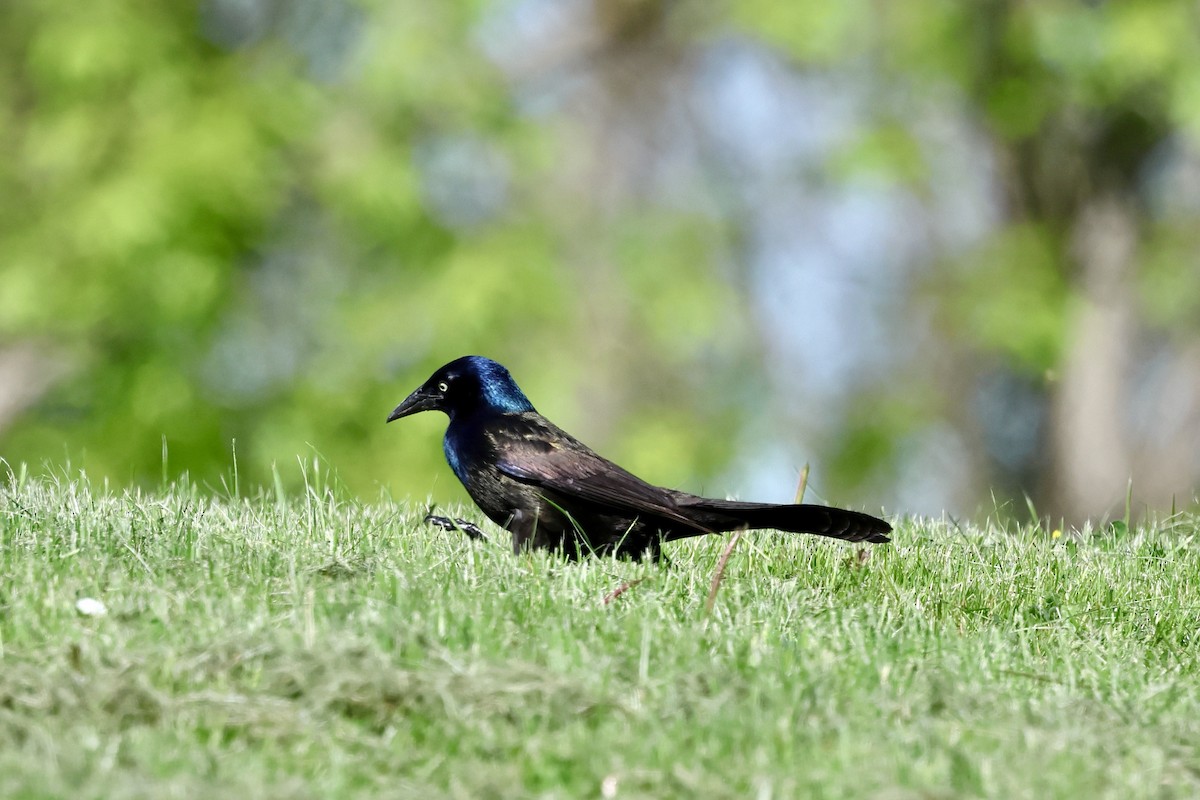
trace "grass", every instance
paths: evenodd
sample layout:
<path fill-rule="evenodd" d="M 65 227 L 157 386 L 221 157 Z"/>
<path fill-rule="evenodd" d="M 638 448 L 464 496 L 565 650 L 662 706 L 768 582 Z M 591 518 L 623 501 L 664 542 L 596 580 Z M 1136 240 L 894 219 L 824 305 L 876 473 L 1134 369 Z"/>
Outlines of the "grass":
<path fill-rule="evenodd" d="M 1121 526 L 1055 538 L 1039 527 L 958 527 L 943 521 L 899 521 L 895 544 L 865 551 L 812 537 L 759 533 L 746 536 L 731 558 L 711 614 L 704 607 L 723 542 L 718 537 L 670 546 L 668 565 L 593 560 L 574 565 L 540 554 L 514 557 L 502 543 L 476 543 L 420 524 L 424 508 L 391 502 L 357 503 L 315 484 L 305 496 L 229 496 L 180 483 L 151 494 L 107 492 L 76 481 L 16 477 L 0 488 L 0 796 L 7 798 L 360 797 L 1159 798 L 1200 796 L 1200 550 L 1194 516 L 1134 530 Z M 83 597 L 101 600 L 108 613 L 84 617 L 75 606 Z M 644 579 L 606 605 L 602 599 L 623 582 Z M 474 520 L 474 509 L 449 509 Z"/>

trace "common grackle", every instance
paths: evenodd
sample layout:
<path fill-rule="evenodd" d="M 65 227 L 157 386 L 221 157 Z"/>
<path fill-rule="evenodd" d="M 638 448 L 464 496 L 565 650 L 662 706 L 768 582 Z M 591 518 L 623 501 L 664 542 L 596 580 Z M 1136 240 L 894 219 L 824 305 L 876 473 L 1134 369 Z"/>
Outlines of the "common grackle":
<path fill-rule="evenodd" d="M 662 543 L 699 535 L 745 529 L 772 529 L 816 534 L 854 542 L 888 543 L 889 523 L 863 513 L 816 505 L 784 505 L 711 499 L 651 485 L 594 452 L 538 413 L 503 365 L 481 356 L 465 356 L 443 366 L 390 413 L 388 422 L 422 411 L 439 410 L 449 415 L 443 450 L 452 469 L 485 515 L 512 533 L 514 551 L 536 547 L 560 551 L 572 559 L 591 553 L 658 559 Z"/>

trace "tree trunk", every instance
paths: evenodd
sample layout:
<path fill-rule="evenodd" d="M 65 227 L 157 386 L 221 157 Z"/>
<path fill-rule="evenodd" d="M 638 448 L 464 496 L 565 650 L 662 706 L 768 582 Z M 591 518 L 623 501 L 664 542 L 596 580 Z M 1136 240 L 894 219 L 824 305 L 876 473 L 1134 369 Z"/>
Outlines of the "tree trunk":
<path fill-rule="evenodd" d="M 1138 230 L 1132 211 L 1113 197 L 1097 197 L 1082 210 L 1073 233 L 1072 254 L 1079 274 L 1077 304 L 1068 310 L 1065 350 L 1057 387 L 1052 400 L 1053 469 L 1049 497 L 1051 515 L 1073 525 L 1120 510 L 1122 515 L 1132 467 L 1130 449 L 1125 433 L 1128 426 L 1126 405 L 1129 364 L 1135 330 L 1133 272 Z"/>

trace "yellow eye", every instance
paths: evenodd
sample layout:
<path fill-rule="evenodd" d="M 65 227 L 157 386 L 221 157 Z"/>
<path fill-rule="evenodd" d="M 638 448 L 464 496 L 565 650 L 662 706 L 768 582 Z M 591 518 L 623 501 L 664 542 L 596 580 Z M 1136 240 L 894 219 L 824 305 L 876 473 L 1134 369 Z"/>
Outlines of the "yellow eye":
<path fill-rule="evenodd" d="M 444 381 L 439 383 L 437 387 L 439 391 L 443 393 L 447 392 L 449 388 L 448 384 Z"/>

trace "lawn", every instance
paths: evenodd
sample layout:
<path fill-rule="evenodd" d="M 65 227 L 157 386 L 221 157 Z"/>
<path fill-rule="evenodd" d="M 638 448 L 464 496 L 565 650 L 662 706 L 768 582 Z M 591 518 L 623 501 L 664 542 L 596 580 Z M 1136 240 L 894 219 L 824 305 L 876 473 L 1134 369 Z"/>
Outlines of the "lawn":
<path fill-rule="evenodd" d="M 574 565 L 544 554 L 513 556 L 503 534 L 486 525 L 493 542 L 480 543 L 421 524 L 424 506 L 385 499 L 364 504 L 328 488 L 315 470 L 300 497 L 177 484 L 152 493 L 111 492 L 78 479 L 0 478 L 0 798 L 353 797 L 1159 798 L 1200 796 L 1200 543 L 1197 518 L 1182 515 L 1133 531 L 1120 524 L 1059 536 L 1036 525 L 898 520 L 894 544 L 866 549 L 817 538 L 773 533 L 748 534 L 734 551 L 710 614 L 705 602 L 725 539 L 714 537 L 668 547 L 669 563 L 655 565 L 593 559 Z M 606 604 L 606 594 L 636 578 L 643 580 Z M 473 508 L 448 510 L 481 522 Z"/>

